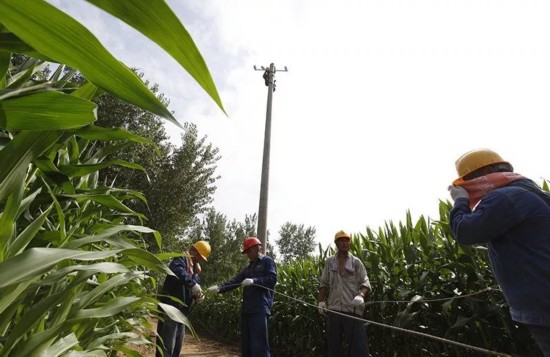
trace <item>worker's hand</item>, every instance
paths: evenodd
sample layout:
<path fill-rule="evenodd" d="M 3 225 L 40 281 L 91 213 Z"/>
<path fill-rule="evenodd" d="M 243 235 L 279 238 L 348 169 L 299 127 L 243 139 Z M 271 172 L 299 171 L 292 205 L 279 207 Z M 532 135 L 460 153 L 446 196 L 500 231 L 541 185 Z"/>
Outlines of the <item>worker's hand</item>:
<path fill-rule="evenodd" d="M 460 186 L 456 186 L 452 185 L 448 187 L 449 192 L 453 201 L 455 201 L 460 198 L 464 198 L 469 199 L 469 195 L 467 191 L 462 187 Z"/>
<path fill-rule="evenodd" d="M 207 291 L 212 293 L 216 294 L 220 292 L 220 290 L 219 286 L 215 285 L 216 286 L 212 286 L 207 289 Z"/>
<path fill-rule="evenodd" d="M 205 297 L 203 293 L 201 292 L 202 293 L 198 296 L 194 296 L 196 297 L 194 298 L 196 303 L 200 303 L 203 302 L 203 301 Z"/>
<path fill-rule="evenodd" d="M 352 305 L 355 306 L 360 306 L 364 304 L 364 299 L 361 295 L 357 295 L 352 301 Z"/>
<path fill-rule="evenodd" d="M 249 286 L 253 284 L 254 283 L 253 279 L 249 278 L 245 279 L 244 279 L 241 284 L 244 286 Z"/>
<path fill-rule="evenodd" d="M 318 304 L 318 311 L 322 316 L 326 316 L 326 303 L 324 301 L 320 301 Z"/>
<path fill-rule="evenodd" d="M 203 293 L 200 285 L 199 284 L 195 284 L 191 289 L 192 296 L 196 298 L 202 295 L 203 295 Z"/>

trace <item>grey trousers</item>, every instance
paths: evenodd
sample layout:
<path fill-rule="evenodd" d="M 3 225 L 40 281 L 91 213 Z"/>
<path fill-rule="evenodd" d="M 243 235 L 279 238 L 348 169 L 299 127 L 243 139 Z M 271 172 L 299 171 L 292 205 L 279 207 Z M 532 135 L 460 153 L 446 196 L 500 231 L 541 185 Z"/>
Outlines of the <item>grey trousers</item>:
<path fill-rule="evenodd" d="M 338 314 L 328 312 L 327 340 L 328 344 L 328 353 L 329 357 L 342 357 L 343 355 L 353 357 L 364 357 L 369 356 L 369 350 L 366 330 L 363 322 L 359 320 Z M 349 352 L 343 353 L 345 343 L 349 345 Z M 352 316 L 356 315 L 348 314 Z"/>

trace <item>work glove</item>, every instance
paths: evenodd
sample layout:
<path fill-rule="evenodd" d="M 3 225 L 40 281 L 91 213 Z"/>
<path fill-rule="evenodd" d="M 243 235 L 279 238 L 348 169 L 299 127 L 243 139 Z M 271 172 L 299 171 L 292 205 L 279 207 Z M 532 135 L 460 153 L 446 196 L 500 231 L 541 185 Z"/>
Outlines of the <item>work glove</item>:
<path fill-rule="evenodd" d="M 320 301 L 318 304 L 318 311 L 322 316 L 326 316 L 326 303 L 324 301 Z"/>
<path fill-rule="evenodd" d="M 253 279 L 249 278 L 245 279 L 244 279 L 241 284 L 244 286 L 249 286 L 253 284 L 254 283 Z"/>
<path fill-rule="evenodd" d="M 455 201 L 460 198 L 464 198 L 469 199 L 469 195 L 467 191 L 462 187 L 460 186 L 456 186 L 452 185 L 448 187 L 449 192 L 453 201 Z"/>
<path fill-rule="evenodd" d="M 201 293 L 199 296 L 195 296 L 195 301 L 196 303 L 200 303 L 203 302 L 203 301 L 205 297 L 203 293 L 201 291 Z"/>
<path fill-rule="evenodd" d="M 216 286 L 212 286 L 207 289 L 207 291 L 211 292 L 212 293 L 216 294 L 220 292 L 220 290 L 219 286 L 215 285 Z"/>
<path fill-rule="evenodd" d="M 203 293 L 200 285 L 199 284 L 195 284 L 191 289 L 192 296 L 196 298 L 201 296 Z"/>
<path fill-rule="evenodd" d="M 361 295 L 357 295 L 352 301 L 352 305 L 355 306 L 360 306 L 364 304 L 364 299 Z"/>

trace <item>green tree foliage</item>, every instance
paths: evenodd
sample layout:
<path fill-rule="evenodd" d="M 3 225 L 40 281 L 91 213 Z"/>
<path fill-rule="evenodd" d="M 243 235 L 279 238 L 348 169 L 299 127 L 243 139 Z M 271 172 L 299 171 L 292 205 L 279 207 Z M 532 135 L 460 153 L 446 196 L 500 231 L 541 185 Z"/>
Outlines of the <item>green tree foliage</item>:
<path fill-rule="evenodd" d="M 156 145 L 139 144 L 122 148 L 113 157 L 136 163 L 145 168 L 146 175 L 142 172 L 127 169 L 123 167 L 110 167 L 101 173 L 101 180 L 107 183 L 115 182 L 118 187 L 137 189 L 147 197 L 147 205 L 142 201 L 135 200 L 131 205 L 132 208 L 148 217 L 147 225 L 163 234 L 164 251 L 181 251 L 179 239 L 197 214 L 202 213 L 211 202 L 216 188 L 215 181 L 220 177 L 215 174 L 216 163 L 220 158 L 217 148 L 207 141 L 207 136 L 200 137 L 196 125 L 187 123 L 183 127 L 180 146 L 175 146 L 169 142 L 164 126 L 158 117 L 111 95 L 103 95 L 98 100 L 98 126 L 118 128 L 122 128 L 150 140 Z M 167 104 L 167 100 L 160 94 L 157 98 Z M 156 94 L 159 88 L 153 85 L 152 90 Z"/>
<path fill-rule="evenodd" d="M 229 221 L 225 215 L 218 212 L 214 209 L 209 209 L 201 219 L 196 219 L 190 230 L 185 244 L 188 245 L 199 240 L 205 240 L 209 242 L 212 248 L 212 252 L 208 259 L 208 262 L 203 264 L 201 278 L 204 285 L 210 285 L 220 283 L 239 272 L 247 263 L 247 257 L 241 253 L 243 240 L 249 236 L 254 236 L 256 231 L 256 215 L 247 215 L 242 223 L 235 220 Z"/>
<path fill-rule="evenodd" d="M 167 156 L 172 148 L 167 144 L 168 138 L 161 118 L 139 107 L 126 102 L 111 94 L 107 93 L 93 100 L 99 105 L 97 110 L 98 116 L 96 126 L 116 128 L 121 128 L 140 136 L 148 139 L 157 145 L 157 148 L 151 147 L 143 147 L 143 145 L 137 145 L 130 150 L 124 150 L 116 155 L 131 161 L 139 159 L 143 161 L 148 158 L 140 157 L 145 154 L 150 157 L 151 165 L 158 163 L 154 160 L 159 156 Z M 160 102 L 167 106 L 169 105 L 169 101 L 159 90 L 158 85 L 150 85 L 146 80 L 145 83 L 156 96 Z M 125 178 L 125 182 L 134 183 L 133 180 Z M 138 77 L 143 78 L 143 73 L 140 73 Z M 142 176 L 135 181 L 143 180 Z M 128 175 L 129 178 L 133 178 L 132 176 Z"/>
<path fill-rule="evenodd" d="M 299 225 L 288 222 L 282 225 L 279 231 L 279 239 L 275 240 L 282 258 L 285 262 L 289 262 L 301 257 L 301 258 L 310 257 L 315 247 L 316 230 L 315 227 L 309 227 L 305 228 L 303 224 Z"/>

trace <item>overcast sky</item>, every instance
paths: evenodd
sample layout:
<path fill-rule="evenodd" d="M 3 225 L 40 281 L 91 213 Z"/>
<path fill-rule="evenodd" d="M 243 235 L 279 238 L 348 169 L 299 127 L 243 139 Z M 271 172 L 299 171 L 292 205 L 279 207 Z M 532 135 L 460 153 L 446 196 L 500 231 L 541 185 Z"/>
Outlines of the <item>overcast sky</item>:
<path fill-rule="evenodd" d="M 550 20 L 550 2 L 525 0 L 426 0 L 334 1 L 312 0 L 221 0 L 167 1 L 194 39 L 210 69 L 229 117 L 225 116 L 217 106 L 167 54 L 136 31 L 83 1 L 51 1 L 85 24 L 114 55 L 129 66 L 139 68 L 170 100 L 170 108 L 180 122 L 193 122 L 221 152 L 214 205 L 217 210 L 238 221 L 258 210 L 267 92 L 261 73 L 252 67 L 273 64 L 279 69 L 289 68 L 276 74 L 277 88 L 273 98 L 271 164 L 268 222 L 272 240 L 278 238 L 279 227 L 287 221 L 317 228 L 317 239 L 325 246 L 331 243 L 335 232 L 341 229 L 354 233 L 365 232 L 367 226 L 376 229 L 388 221 L 403 222 L 408 209 L 415 219 L 422 215 L 438 220 L 438 202 L 449 198 L 446 188 L 456 176 L 454 162 L 461 154 L 473 148 L 488 147 L 500 153 L 520 173 L 541 183 L 543 178 L 550 179 Z M 176 143 L 181 133 L 174 125 L 166 126 Z"/>

